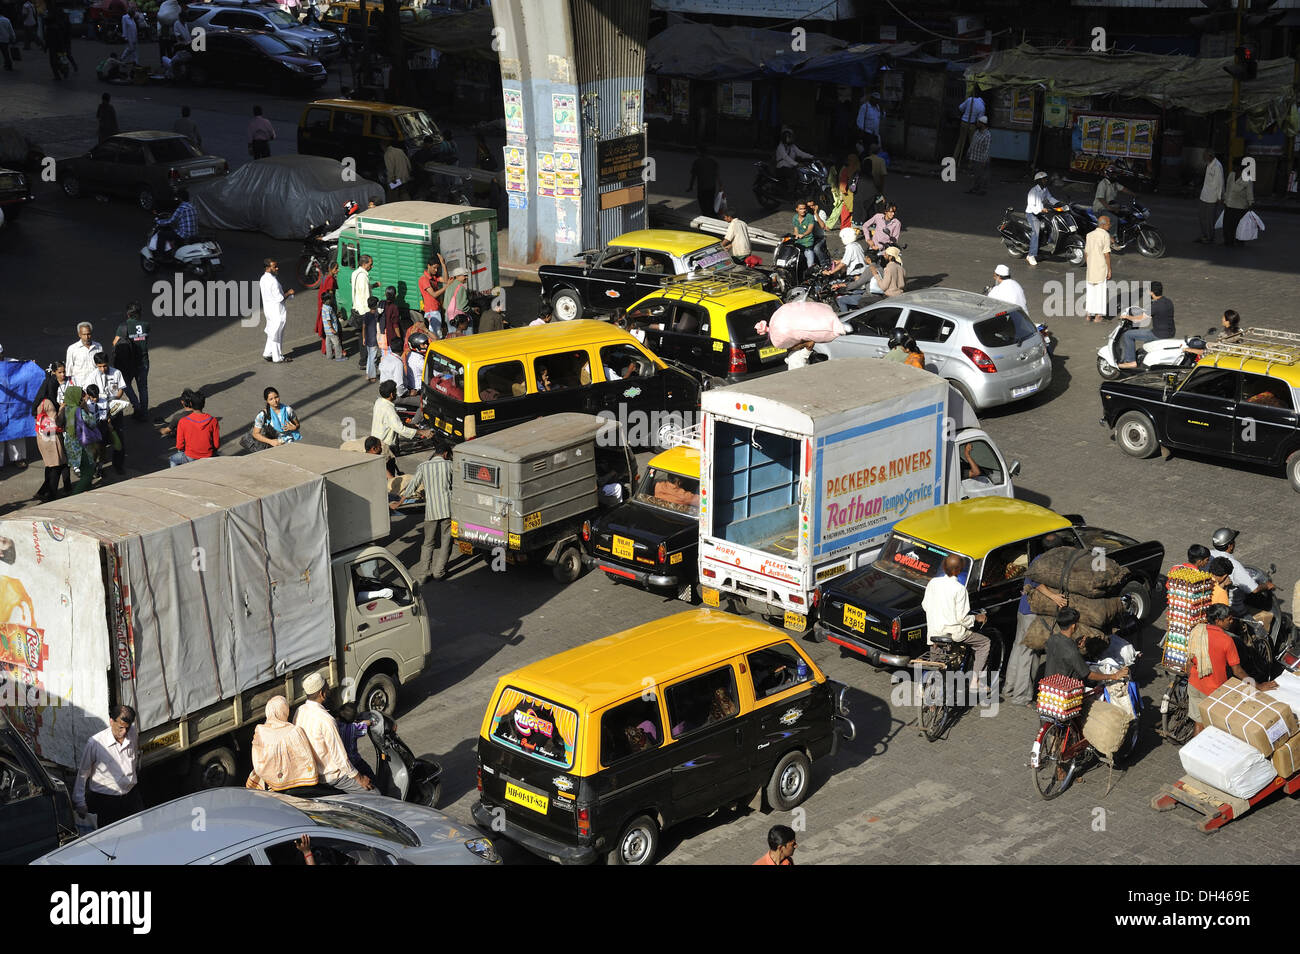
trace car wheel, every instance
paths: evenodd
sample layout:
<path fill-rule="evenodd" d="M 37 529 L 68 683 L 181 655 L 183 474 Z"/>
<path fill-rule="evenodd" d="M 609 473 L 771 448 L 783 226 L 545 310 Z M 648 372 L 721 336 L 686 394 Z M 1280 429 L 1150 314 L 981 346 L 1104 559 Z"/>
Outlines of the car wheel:
<path fill-rule="evenodd" d="M 1121 599 L 1126 610 L 1136 619 L 1139 624 L 1145 624 L 1151 618 L 1153 602 L 1149 588 L 1141 582 L 1134 580 L 1125 585 L 1121 592 Z"/>
<path fill-rule="evenodd" d="M 398 695 L 397 683 L 386 673 L 378 672 L 373 674 L 367 679 L 355 700 L 358 711 L 373 711 L 390 718 L 395 714 Z"/>
<path fill-rule="evenodd" d="M 1288 456 L 1286 463 L 1286 473 L 1291 486 L 1294 491 L 1300 492 L 1300 450 Z"/>
<path fill-rule="evenodd" d="M 137 196 L 137 202 L 141 209 L 145 211 L 150 211 L 154 210 L 157 204 L 157 199 L 152 189 L 148 185 L 140 186 Z"/>
<path fill-rule="evenodd" d="M 805 753 L 796 750 L 788 753 L 776 764 L 765 791 L 767 802 L 772 810 L 783 812 L 790 811 L 804 801 L 809 791 L 811 779 L 811 765 Z"/>
<path fill-rule="evenodd" d="M 614 849 L 609 854 L 609 862 L 616 865 L 630 865 L 645 866 L 652 863 L 657 853 L 659 834 L 659 828 L 656 822 L 648 816 L 642 815 L 635 818 L 625 826 Z"/>
<path fill-rule="evenodd" d="M 575 290 L 566 287 L 556 292 L 552 297 L 551 302 L 553 313 L 555 318 L 562 321 L 568 321 L 583 317 L 583 307 L 581 299 Z"/>
<path fill-rule="evenodd" d="M 71 198 L 78 198 L 81 194 L 81 184 L 79 180 L 75 175 L 66 174 L 61 177 L 60 183 L 65 195 Z"/>
<path fill-rule="evenodd" d="M 1139 459 L 1147 459 L 1159 452 L 1159 443 L 1151 420 L 1143 413 L 1136 411 L 1130 411 L 1121 416 L 1116 424 L 1116 436 L 1121 449 L 1127 454 Z"/>
<path fill-rule="evenodd" d="M 1110 381 L 1118 379 L 1121 375 L 1120 369 L 1099 355 L 1097 361 L 1097 366 L 1100 377 L 1104 380 Z"/>
<path fill-rule="evenodd" d="M 553 577 L 562 584 L 572 583 L 582 575 L 583 565 L 580 552 L 577 547 L 571 545 L 563 550 L 553 568 Z"/>
<path fill-rule="evenodd" d="M 237 764 L 234 752 L 223 744 L 205 750 L 191 761 L 190 788 L 195 791 L 224 787 L 233 784 L 237 771 Z"/>

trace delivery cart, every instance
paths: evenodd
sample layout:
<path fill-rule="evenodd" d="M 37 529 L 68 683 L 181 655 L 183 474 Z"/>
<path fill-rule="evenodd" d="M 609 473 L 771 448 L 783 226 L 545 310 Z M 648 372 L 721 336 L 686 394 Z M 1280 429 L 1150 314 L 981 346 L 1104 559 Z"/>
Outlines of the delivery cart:
<path fill-rule="evenodd" d="M 1150 803 L 1154 810 L 1162 812 L 1172 811 L 1182 805 L 1201 815 L 1203 820 L 1194 823 L 1200 831 L 1207 833 L 1217 830 L 1230 821 L 1253 809 L 1279 791 L 1291 796 L 1300 791 L 1300 772 L 1288 777 L 1277 777 L 1251 798 L 1245 799 L 1227 794 L 1188 774 L 1173 783 L 1164 785 Z"/>

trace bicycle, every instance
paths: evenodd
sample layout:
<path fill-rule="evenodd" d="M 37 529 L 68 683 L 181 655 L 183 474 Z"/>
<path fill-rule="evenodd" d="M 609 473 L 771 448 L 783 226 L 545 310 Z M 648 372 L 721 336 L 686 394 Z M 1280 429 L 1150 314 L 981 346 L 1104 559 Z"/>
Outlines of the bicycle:
<path fill-rule="evenodd" d="M 950 636 L 935 636 L 926 658 L 918 657 L 911 664 L 926 671 L 921 677 L 921 709 L 918 721 L 921 730 L 929 742 L 937 741 L 955 723 L 961 712 L 972 704 L 972 697 L 977 698 L 977 691 L 969 686 L 969 675 L 975 652 L 966 642 L 954 641 Z M 999 638 L 994 633 L 984 633 L 991 641 L 989 660 L 984 671 L 989 674 L 990 686 L 996 669 L 990 670 L 993 661 L 1001 659 Z M 947 673 L 956 673 L 954 678 Z"/>
<path fill-rule="evenodd" d="M 1108 765 L 1113 770 L 1106 789 L 1108 795 L 1113 783 L 1113 771 L 1117 758 L 1131 754 L 1136 745 L 1138 726 L 1136 713 L 1117 751 L 1111 757 L 1101 753 L 1084 737 L 1082 729 L 1083 714 L 1082 707 L 1079 712 L 1065 720 L 1039 714 L 1042 724 L 1032 747 L 1029 765 L 1033 772 L 1036 789 L 1043 800 L 1052 800 L 1068 789 L 1076 777 L 1095 759 Z M 1085 691 L 1084 701 L 1100 696 L 1104 688 L 1099 687 Z"/>

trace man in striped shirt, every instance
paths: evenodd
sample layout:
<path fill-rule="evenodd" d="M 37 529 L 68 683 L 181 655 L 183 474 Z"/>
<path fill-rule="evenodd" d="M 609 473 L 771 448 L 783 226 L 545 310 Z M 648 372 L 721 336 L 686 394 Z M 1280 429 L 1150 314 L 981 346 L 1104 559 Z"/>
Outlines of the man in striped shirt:
<path fill-rule="evenodd" d="M 431 457 L 418 466 L 414 478 L 406 492 L 408 497 L 423 489 L 425 505 L 424 535 L 420 561 L 414 573 L 423 583 L 431 579 L 440 580 L 444 578 L 451 550 L 450 516 L 452 470 L 450 445 L 440 441 Z"/>
<path fill-rule="evenodd" d="M 968 194 L 985 195 L 989 183 L 991 134 L 989 129 L 987 116 L 982 115 L 978 117 L 975 131 L 972 135 L 967 155 L 974 174 L 974 183 Z"/>

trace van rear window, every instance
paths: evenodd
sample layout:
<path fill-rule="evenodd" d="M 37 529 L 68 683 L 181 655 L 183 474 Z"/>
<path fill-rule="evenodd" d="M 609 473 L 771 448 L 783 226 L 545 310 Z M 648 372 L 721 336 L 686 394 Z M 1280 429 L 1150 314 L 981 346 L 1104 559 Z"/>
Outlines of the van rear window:
<path fill-rule="evenodd" d="M 505 747 L 531 757 L 546 764 L 570 770 L 573 765 L 578 717 L 574 711 L 512 687 L 503 690 L 495 709 L 489 734 L 492 739 Z"/>
<path fill-rule="evenodd" d="M 427 386 L 433 391 L 458 401 L 464 401 L 464 368 L 460 363 L 431 349 L 427 353 L 425 365 L 425 377 Z"/>
<path fill-rule="evenodd" d="M 728 326 L 732 343 L 739 346 L 767 341 L 767 335 L 756 330 L 759 323 L 769 321 L 772 315 L 781 304 L 777 299 L 760 303 L 736 310 L 727 315 Z"/>

